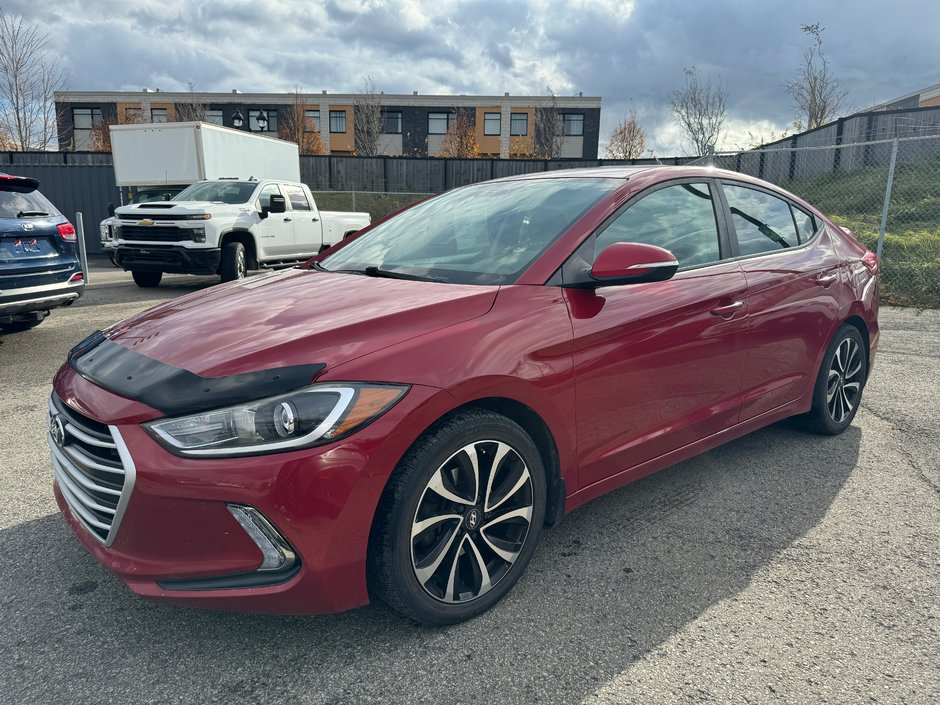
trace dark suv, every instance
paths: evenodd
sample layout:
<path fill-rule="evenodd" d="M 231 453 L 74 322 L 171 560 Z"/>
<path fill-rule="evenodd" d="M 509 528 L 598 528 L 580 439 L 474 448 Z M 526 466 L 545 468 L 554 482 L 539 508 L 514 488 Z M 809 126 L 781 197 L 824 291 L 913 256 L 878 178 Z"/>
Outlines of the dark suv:
<path fill-rule="evenodd" d="M 71 304 L 82 294 L 85 282 L 78 256 L 75 227 L 38 191 L 39 182 L 32 178 L 0 174 L 0 331 L 10 332 L 26 330 L 40 324 L 53 308 Z"/>

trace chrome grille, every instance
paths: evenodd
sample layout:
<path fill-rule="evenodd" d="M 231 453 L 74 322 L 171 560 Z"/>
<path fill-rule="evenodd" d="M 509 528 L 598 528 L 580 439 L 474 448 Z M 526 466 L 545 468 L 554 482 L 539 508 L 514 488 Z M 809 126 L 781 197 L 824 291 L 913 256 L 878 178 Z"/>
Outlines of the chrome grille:
<path fill-rule="evenodd" d="M 148 226 L 124 225 L 120 230 L 120 237 L 125 240 L 134 241 L 179 241 L 192 240 L 192 229 L 180 228 L 172 226 Z"/>
<path fill-rule="evenodd" d="M 49 443 L 56 482 L 63 496 L 75 515 L 88 530 L 107 547 L 113 542 L 134 484 L 135 476 L 134 464 L 116 427 L 103 424 L 76 411 L 53 394 L 49 401 Z"/>

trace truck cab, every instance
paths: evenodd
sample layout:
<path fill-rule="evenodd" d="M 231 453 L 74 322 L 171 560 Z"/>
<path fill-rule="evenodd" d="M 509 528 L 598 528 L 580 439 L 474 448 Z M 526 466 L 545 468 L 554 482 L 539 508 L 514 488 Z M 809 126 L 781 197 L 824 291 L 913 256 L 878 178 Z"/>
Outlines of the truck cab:
<path fill-rule="evenodd" d="M 203 180 L 183 190 L 174 200 L 143 203 L 118 208 L 115 212 L 114 262 L 133 274 L 136 283 L 143 287 L 158 286 L 163 273 L 219 274 L 223 281 L 244 278 L 249 269 L 286 267 L 302 262 L 370 223 L 368 213 L 320 212 L 307 186 L 301 183 L 274 179 L 231 179 Z"/>

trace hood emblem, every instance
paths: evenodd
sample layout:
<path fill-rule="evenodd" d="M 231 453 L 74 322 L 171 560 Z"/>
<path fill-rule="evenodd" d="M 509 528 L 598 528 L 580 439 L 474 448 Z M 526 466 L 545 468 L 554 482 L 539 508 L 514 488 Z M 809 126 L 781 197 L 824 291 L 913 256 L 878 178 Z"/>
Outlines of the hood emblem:
<path fill-rule="evenodd" d="M 28 223 L 23 223 L 22 226 L 24 230 L 33 230 L 34 228 L 34 223 L 30 223 L 26 222 Z"/>

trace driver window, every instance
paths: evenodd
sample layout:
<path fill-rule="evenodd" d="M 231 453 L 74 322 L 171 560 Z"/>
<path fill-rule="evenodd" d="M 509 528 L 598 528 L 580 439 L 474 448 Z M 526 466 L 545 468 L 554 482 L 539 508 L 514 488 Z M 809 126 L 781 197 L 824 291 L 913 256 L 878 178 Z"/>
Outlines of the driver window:
<path fill-rule="evenodd" d="M 677 258 L 680 268 L 684 268 L 712 263 L 720 260 L 719 237 L 714 204 L 708 183 L 683 183 L 659 189 L 637 201 L 613 221 L 595 239 L 594 258 L 609 245 L 620 242 L 638 242 L 662 247 L 672 252 Z"/>
<path fill-rule="evenodd" d="M 259 209 L 268 209 L 270 206 L 271 195 L 281 195 L 281 192 L 277 184 L 267 184 L 261 188 L 258 199 Z"/>

